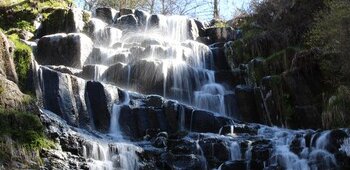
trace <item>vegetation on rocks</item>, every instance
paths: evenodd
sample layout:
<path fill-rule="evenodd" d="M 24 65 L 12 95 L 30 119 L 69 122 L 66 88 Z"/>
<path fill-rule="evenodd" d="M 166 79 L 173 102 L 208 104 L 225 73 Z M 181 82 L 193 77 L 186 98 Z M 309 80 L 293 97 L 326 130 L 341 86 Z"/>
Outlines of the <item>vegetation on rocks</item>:
<path fill-rule="evenodd" d="M 31 113 L 22 112 L 14 110 L 4 109 L 0 109 L 0 163 L 6 167 L 12 167 L 12 162 L 19 162 L 23 163 L 22 168 L 38 168 L 39 164 L 42 162 L 39 156 L 39 151 L 44 148 L 52 148 L 55 146 L 53 142 L 46 138 L 44 134 L 44 128 L 41 122 L 37 116 Z"/>
<path fill-rule="evenodd" d="M 345 107 L 350 99 L 342 95 L 346 93 L 350 86 L 350 64 L 349 60 L 350 48 L 349 44 L 350 38 L 349 30 L 350 24 L 350 2 L 343 0 L 315 0 L 305 1 L 301 0 L 283 1 L 266 0 L 264 1 L 252 1 L 250 9 L 233 20 L 233 26 L 242 31 L 242 37 L 230 44 L 234 50 L 227 59 L 238 61 L 237 67 L 240 64 L 247 64 L 248 70 L 249 84 L 260 87 L 264 77 L 274 75 L 283 77 L 278 81 L 282 84 L 271 89 L 274 102 L 274 106 L 267 106 L 284 109 L 277 109 L 276 113 L 283 115 L 288 115 L 286 119 L 289 125 L 296 124 L 295 128 L 300 128 L 301 117 L 306 111 L 309 118 L 316 117 L 323 117 L 314 128 L 332 128 L 343 127 L 349 124 L 350 121 L 344 118 L 350 116 Z M 281 102 L 275 102 L 278 100 L 284 100 Z M 304 94 L 309 92 L 309 96 Z"/>
<path fill-rule="evenodd" d="M 13 34 L 9 36 L 9 39 L 14 43 L 15 47 L 14 56 L 14 60 L 18 77 L 19 81 L 19 86 L 22 91 L 27 92 L 31 89 L 27 87 L 28 82 L 28 78 L 31 65 L 32 55 L 32 49 L 28 46 L 22 42 L 20 40 L 18 36 L 19 35 Z"/>

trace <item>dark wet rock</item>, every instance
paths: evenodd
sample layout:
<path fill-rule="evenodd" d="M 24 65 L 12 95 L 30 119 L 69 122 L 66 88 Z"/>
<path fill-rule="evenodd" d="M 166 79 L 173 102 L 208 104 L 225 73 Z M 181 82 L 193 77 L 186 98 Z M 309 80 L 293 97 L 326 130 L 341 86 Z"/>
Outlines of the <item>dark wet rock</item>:
<path fill-rule="evenodd" d="M 220 132 L 222 133 L 219 133 L 223 135 L 231 133 L 231 131 L 236 134 L 240 134 L 244 133 L 252 135 L 257 135 L 257 129 L 244 124 L 238 124 L 234 125 L 226 125 L 221 128 Z"/>
<path fill-rule="evenodd" d="M 195 110 L 188 116 L 190 116 L 189 120 L 189 124 L 186 124 L 189 130 L 195 132 L 207 132 L 218 133 L 221 127 L 229 123 L 229 121 L 225 121 L 225 119 L 220 120 L 220 118 L 215 116 L 213 113 L 201 110 Z"/>
<path fill-rule="evenodd" d="M 51 111 L 55 113 L 67 121 L 69 124 L 76 125 L 78 117 L 78 110 L 76 110 L 76 103 L 73 99 L 71 81 L 73 77 L 66 74 L 62 74 L 47 68 L 42 68 L 42 79 L 43 85 L 42 83 L 43 102 L 44 108 Z"/>
<path fill-rule="evenodd" d="M 249 86 L 238 85 L 235 89 L 235 95 L 236 93 L 238 107 L 240 114 L 240 116 L 243 121 L 252 122 L 259 122 L 259 116 L 256 109 L 257 107 L 255 100 L 254 88 L 253 88 Z"/>
<path fill-rule="evenodd" d="M 43 37 L 39 40 L 37 50 L 37 54 L 36 59 L 39 64 L 46 65 L 61 65 L 73 67 L 78 68 L 82 68 L 82 67 L 92 50 L 92 41 L 86 35 L 77 33 L 73 33 L 69 34 L 55 34 Z"/>
<path fill-rule="evenodd" d="M 223 83 L 229 85 L 233 87 L 240 84 L 244 84 L 245 82 L 244 78 L 245 76 L 245 72 L 239 69 L 235 69 L 233 70 L 220 70 L 215 72 L 215 81 L 219 83 Z"/>
<path fill-rule="evenodd" d="M 121 106 L 121 108 L 119 120 L 121 130 L 124 135 L 127 136 L 134 138 L 144 137 L 139 133 L 137 126 L 138 126 L 137 124 L 136 117 L 134 113 L 129 106 L 123 105 L 125 106 Z"/>
<path fill-rule="evenodd" d="M 205 34 L 210 37 L 211 43 L 211 44 L 217 42 L 226 42 L 231 41 L 235 39 L 235 32 L 233 28 L 231 27 L 218 28 L 212 27 L 213 28 L 208 28 L 205 30 Z"/>
<path fill-rule="evenodd" d="M 97 130 L 101 131 L 102 132 L 106 132 L 109 130 L 110 124 L 110 120 L 111 116 L 108 108 L 110 100 L 106 91 L 105 90 L 104 86 L 99 82 L 91 81 L 86 82 L 85 99 L 88 102 L 87 106 L 93 118 L 94 124 Z"/>
<path fill-rule="evenodd" d="M 200 37 L 206 36 L 205 35 L 205 26 L 201 21 L 194 19 L 194 21 L 198 29 L 198 33 Z"/>
<path fill-rule="evenodd" d="M 39 29 L 37 30 L 36 37 L 40 38 L 40 37 L 51 34 L 60 33 L 74 33 L 83 31 L 83 30 L 85 23 L 83 19 L 84 11 L 81 10 L 76 8 L 72 8 L 70 9 L 57 9 L 52 12 L 48 17 L 48 18 L 43 21 Z"/>
<path fill-rule="evenodd" d="M 302 151 L 304 149 L 303 144 L 303 140 L 304 140 L 303 136 L 299 135 L 297 135 L 292 141 L 289 147 L 290 151 L 296 154 L 297 155 L 299 155 Z"/>
<path fill-rule="evenodd" d="M 129 15 L 125 15 L 118 18 L 115 23 L 116 27 L 117 27 L 122 30 L 125 31 L 129 31 L 136 30 L 138 26 L 138 21 L 136 17 L 132 14 L 127 14 Z"/>
<path fill-rule="evenodd" d="M 167 162 L 168 166 L 174 168 L 174 169 L 193 170 L 199 170 L 206 169 L 206 166 L 204 162 L 203 161 L 204 158 L 200 157 L 202 156 L 190 154 L 191 155 L 175 155 L 167 154 L 166 157 Z"/>
<path fill-rule="evenodd" d="M 155 95 L 150 95 L 146 97 L 145 101 L 144 101 L 146 106 L 148 107 L 152 107 L 159 108 L 163 105 L 163 98 L 161 96 Z"/>
<path fill-rule="evenodd" d="M 149 27 L 152 28 L 158 28 L 159 26 L 160 16 L 158 15 L 151 15 L 149 21 Z"/>
<path fill-rule="evenodd" d="M 163 148 L 167 146 L 167 138 L 162 136 L 158 136 L 153 143 L 153 147 L 154 146 L 157 148 Z"/>
<path fill-rule="evenodd" d="M 138 24 L 142 30 L 143 29 L 146 27 L 147 23 L 147 18 L 150 14 L 145 11 L 137 9 L 136 9 L 134 13 L 135 15 L 138 20 Z"/>
<path fill-rule="evenodd" d="M 211 49 L 213 56 L 214 63 L 216 70 L 229 70 L 230 68 L 227 61 L 225 54 L 224 48 L 220 47 L 214 47 L 216 48 L 211 48 Z"/>
<path fill-rule="evenodd" d="M 108 7 L 100 7 L 95 10 L 95 14 L 97 19 L 98 18 L 105 22 L 109 24 L 111 24 L 116 20 L 114 19 L 118 18 L 118 13 L 115 9 Z"/>
<path fill-rule="evenodd" d="M 320 132 L 313 137 L 315 142 L 315 147 L 320 149 L 324 149 L 331 153 L 335 153 L 335 152 L 339 151 L 340 148 L 344 140 L 344 139 L 348 138 L 348 134 L 344 132 L 345 131 L 339 129 L 335 129 L 335 130 L 326 131 L 324 132 Z"/>
<path fill-rule="evenodd" d="M 179 114 L 182 108 L 179 108 L 182 106 L 179 106 L 176 102 L 172 101 L 166 101 L 165 103 L 164 101 L 163 107 L 165 118 L 167 122 L 171 122 L 173 123 L 169 123 L 168 130 L 168 131 L 172 133 L 177 131 L 180 130 L 179 124 L 180 116 Z"/>
<path fill-rule="evenodd" d="M 252 153 L 252 160 L 258 161 L 262 163 L 262 162 L 267 161 L 270 157 L 272 153 L 273 146 L 271 142 L 272 141 L 266 140 L 259 140 L 252 143 L 251 155 Z"/>
<path fill-rule="evenodd" d="M 168 139 L 167 144 L 167 148 L 170 153 L 178 155 L 181 154 L 197 154 L 199 151 L 195 142 L 193 141 L 188 140 L 184 139 Z"/>
<path fill-rule="evenodd" d="M 127 79 L 128 71 L 126 67 L 121 63 L 117 63 L 109 67 L 108 68 L 104 73 L 102 76 L 105 79 L 109 82 L 114 82 L 112 83 L 118 84 L 122 87 L 127 85 Z"/>
<path fill-rule="evenodd" d="M 248 163 L 246 161 L 242 160 L 238 160 L 234 161 L 227 161 L 221 165 L 220 164 L 220 169 L 223 170 L 248 170 Z"/>

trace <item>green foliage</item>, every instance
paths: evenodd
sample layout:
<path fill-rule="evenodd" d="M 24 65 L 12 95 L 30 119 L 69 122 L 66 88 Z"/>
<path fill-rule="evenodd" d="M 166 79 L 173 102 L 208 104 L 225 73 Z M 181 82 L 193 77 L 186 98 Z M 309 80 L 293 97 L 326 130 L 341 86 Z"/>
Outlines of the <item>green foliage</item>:
<path fill-rule="evenodd" d="M 83 21 L 84 23 L 88 23 L 89 22 L 91 17 L 90 13 L 89 13 L 85 11 L 83 11 Z"/>
<path fill-rule="evenodd" d="M 20 111 L 0 109 L 0 136 L 8 136 L 21 145 L 29 149 L 51 148 L 54 146 L 53 142 L 47 139 L 44 134 L 44 128 L 41 122 L 37 116 L 31 113 L 21 112 Z"/>
<path fill-rule="evenodd" d="M 18 35 L 14 34 L 13 34 L 9 36 L 9 39 L 15 44 L 14 59 L 14 60 L 19 81 L 19 86 L 22 91 L 27 91 L 30 89 L 26 88 L 26 87 L 28 76 L 30 69 L 31 63 L 32 49 L 28 46 L 20 41 Z"/>
<path fill-rule="evenodd" d="M 67 8 L 74 0 L 39 0 L 41 1 L 35 0 L 13 0 L 11 1 L 7 0 L 0 4 L 0 27 L 4 29 L 4 30 L 8 30 L 12 28 L 17 28 L 26 30 L 31 32 L 35 32 L 34 21 L 37 16 L 40 12 L 43 16 L 47 16 L 50 11 L 46 12 L 46 8 Z"/>
<path fill-rule="evenodd" d="M 325 76 L 325 82 L 329 84 L 331 87 L 335 88 L 342 84 L 350 85 L 350 63 L 349 59 L 350 53 L 350 30 L 349 32 L 350 24 L 350 1 L 344 0 L 328 0 L 326 9 L 320 12 L 313 26 L 306 39 L 306 43 L 312 48 L 319 48 L 324 51 L 325 54 L 321 57 L 321 70 Z"/>
<path fill-rule="evenodd" d="M 350 88 L 346 86 L 340 86 L 337 90 L 335 94 L 329 100 L 326 106 L 325 110 L 322 114 L 322 121 L 324 128 L 332 128 L 349 127 L 350 123 L 350 118 L 349 120 L 350 112 Z"/>

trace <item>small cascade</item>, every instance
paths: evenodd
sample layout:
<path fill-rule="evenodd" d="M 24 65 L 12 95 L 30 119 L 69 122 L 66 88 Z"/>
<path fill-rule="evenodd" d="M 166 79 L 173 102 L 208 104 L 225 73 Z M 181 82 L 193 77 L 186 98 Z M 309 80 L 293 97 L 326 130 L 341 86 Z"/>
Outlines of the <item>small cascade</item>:
<path fill-rule="evenodd" d="M 107 69 L 109 67 L 102 65 L 94 65 L 95 69 L 93 70 L 95 70 L 94 75 L 94 80 L 99 81 L 100 81 L 100 79 L 103 74 Z"/>
<path fill-rule="evenodd" d="M 230 160 L 234 161 L 235 160 L 241 160 L 242 158 L 240 146 L 236 141 L 235 141 L 231 143 L 229 149 L 230 147 Z"/>
<path fill-rule="evenodd" d="M 207 84 L 202 87 L 200 91 L 196 91 L 195 94 L 195 105 L 199 108 L 205 109 L 208 110 L 225 115 L 226 115 L 225 109 L 225 105 L 224 98 L 225 92 L 224 88 L 221 85 L 214 83 L 210 84 Z"/>
<path fill-rule="evenodd" d="M 126 92 L 124 92 L 124 99 L 121 103 L 117 104 L 115 102 L 113 105 L 111 118 L 110 123 L 110 134 L 113 138 L 118 139 L 123 139 L 123 135 L 121 129 L 120 130 L 119 119 L 122 107 L 128 105 L 130 101 L 129 94 Z"/>

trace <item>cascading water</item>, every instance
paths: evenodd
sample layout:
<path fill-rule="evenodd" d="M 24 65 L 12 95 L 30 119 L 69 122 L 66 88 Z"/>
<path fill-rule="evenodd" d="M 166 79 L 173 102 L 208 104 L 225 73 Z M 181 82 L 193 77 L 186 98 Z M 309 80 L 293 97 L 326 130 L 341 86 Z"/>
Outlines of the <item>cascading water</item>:
<path fill-rule="evenodd" d="M 174 99 L 191 104 L 199 108 L 216 112 L 225 116 L 224 103 L 225 88 L 219 84 L 215 84 L 215 78 L 213 68 L 213 57 L 208 46 L 192 40 L 188 28 L 188 23 L 193 21 L 183 16 L 159 16 L 158 26 L 150 26 L 151 24 L 147 23 L 147 27 L 144 31 L 140 31 L 136 33 L 127 33 L 117 38 L 105 38 L 121 41 L 107 47 L 99 48 L 101 54 L 94 60 L 90 64 L 112 65 L 111 58 L 117 58 L 114 56 L 125 56 L 125 60 L 115 60 L 114 63 L 118 62 L 125 66 L 117 72 L 112 72 L 107 69 L 105 74 L 103 75 L 103 79 L 128 89 L 138 91 L 142 93 L 156 93 L 165 97 Z M 96 28 L 94 32 L 94 37 L 101 37 L 101 32 L 107 28 Z M 127 80 L 118 80 L 108 77 L 127 77 Z M 140 84 L 148 84 L 151 86 L 149 90 L 145 87 L 139 88 Z M 163 90 L 152 89 L 158 86 Z M 106 42 L 96 41 L 100 45 Z M 98 23 L 98 19 L 92 20 Z M 142 67 L 142 71 L 138 71 L 140 67 Z M 150 18 L 146 20 L 150 23 Z M 139 79 L 139 83 L 134 81 Z M 119 46 L 115 44 L 123 44 Z M 119 36 L 120 34 L 114 33 Z"/>
<path fill-rule="evenodd" d="M 130 100 L 129 95 L 127 92 L 123 95 L 125 96 L 124 101 L 121 101 L 123 102 L 117 104 L 113 104 L 112 113 L 110 123 L 110 130 L 109 130 L 112 137 L 117 138 L 122 139 L 123 137 L 120 127 L 119 122 L 119 120 L 121 109 L 124 106 L 129 105 Z"/>
<path fill-rule="evenodd" d="M 66 73 L 55 74 L 49 67 L 35 65 L 37 94 L 44 108 L 54 112 L 75 128 L 69 127 L 68 134 L 80 135 L 84 140 L 78 140 L 77 144 L 82 151 L 80 155 L 87 160 L 89 169 L 156 169 L 160 167 L 164 169 L 170 168 L 177 169 L 210 169 L 223 168 L 225 163 L 249 169 L 279 168 L 284 169 L 330 169 L 338 166 L 337 159 L 329 148 L 331 130 L 320 133 L 313 131 L 310 141 L 306 141 L 309 131 L 296 131 L 260 125 L 238 123 L 226 117 L 231 115 L 225 104 L 226 95 L 232 93 L 222 85 L 216 82 L 213 61 L 213 55 L 209 47 L 193 40 L 197 37 L 189 32 L 189 22 L 195 22 L 183 16 L 158 16 L 158 24 L 151 23 L 151 15 L 147 15 L 145 28 L 136 32 L 122 31 L 109 25 L 98 19 L 92 18 L 91 23 L 95 26 L 91 36 L 94 42 L 94 49 L 87 59 L 82 68 L 82 74 Z M 349 155 L 349 137 L 343 134 L 347 139 L 340 148 Z M 147 168 L 139 166 L 148 161 L 155 164 Z M 85 74 L 90 76 L 88 81 L 77 77 Z M 131 142 L 132 136 L 136 139 L 146 139 L 141 142 Z M 164 98 L 156 95 L 144 96 L 141 94 L 161 94 Z M 177 134 L 169 135 L 158 131 L 166 131 Z M 42 111 L 50 117 L 55 117 L 47 111 Z M 299 144 L 296 148 L 290 147 L 295 143 Z M 129 92 L 134 90 L 140 94 Z M 165 98 L 179 100 L 174 101 Z M 182 133 L 186 130 L 190 133 Z"/>

